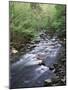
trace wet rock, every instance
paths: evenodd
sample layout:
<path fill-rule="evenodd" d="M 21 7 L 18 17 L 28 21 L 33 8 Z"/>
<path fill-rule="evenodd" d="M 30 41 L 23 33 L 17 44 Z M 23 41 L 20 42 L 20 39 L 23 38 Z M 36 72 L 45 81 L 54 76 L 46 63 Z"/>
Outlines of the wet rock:
<path fill-rule="evenodd" d="M 45 40 L 45 38 L 47 35 L 43 33 L 39 35 L 41 36 L 40 37 Z"/>
<path fill-rule="evenodd" d="M 38 64 L 41 65 L 45 66 L 47 64 L 43 63 L 43 61 L 40 63 Z"/>
<path fill-rule="evenodd" d="M 66 82 L 66 78 L 65 77 L 61 79 L 62 82 Z"/>
<path fill-rule="evenodd" d="M 53 70 L 56 69 L 52 66 L 48 68 L 51 70 Z"/>
<path fill-rule="evenodd" d="M 31 44 L 26 48 L 31 49 L 33 48 L 36 47 L 36 44 L 33 45 Z"/>
<path fill-rule="evenodd" d="M 52 85 L 55 86 L 64 86 L 65 84 L 61 81 L 58 82 Z"/>
<path fill-rule="evenodd" d="M 45 56 L 45 53 L 38 53 L 36 57 L 38 59 L 39 59 L 43 60 Z"/>
<path fill-rule="evenodd" d="M 29 49 L 32 47 L 29 47 L 31 46 L 27 47 Z"/>
<path fill-rule="evenodd" d="M 60 73 L 60 70 L 59 69 L 55 69 L 54 73 L 56 73 L 56 75 L 60 75 L 59 71 Z"/>
<path fill-rule="evenodd" d="M 30 48 L 32 48 L 36 47 L 36 44 L 32 45 L 30 45 Z"/>
<path fill-rule="evenodd" d="M 31 44 L 35 44 L 35 42 L 33 41 L 31 41 Z"/>
<path fill-rule="evenodd" d="M 61 70 L 60 74 L 60 78 L 64 78 L 62 77 L 65 75 L 63 70 L 62 72 Z"/>
<path fill-rule="evenodd" d="M 52 80 L 50 79 L 46 79 L 44 82 L 44 86 L 52 86 Z"/>
<path fill-rule="evenodd" d="M 51 79 L 46 79 L 45 82 L 50 83 L 52 82 Z"/>
<path fill-rule="evenodd" d="M 57 68 L 58 66 L 57 62 L 56 64 L 53 64 L 54 68 Z"/>
<path fill-rule="evenodd" d="M 55 73 L 55 69 L 53 69 L 52 72 Z"/>
<path fill-rule="evenodd" d="M 11 53 L 15 54 L 19 52 L 14 48 L 12 48 Z"/>
<path fill-rule="evenodd" d="M 33 42 L 38 43 L 40 42 L 40 39 L 37 39 Z"/>
<path fill-rule="evenodd" d="M 22 48 L 21 47 L 20 52 L 24 50 L 24 48 Z"/>
<path fill-rule="evenodd" d="M 42 65 L 42 60 L 37 60 L 38 64 L 38 65 Z"/>
<path fill-rule="evenodd" d="M 62 65 L 60 64 L 58 65 L 59 69 L 62 68 Z"/>
<path fill-rule="evenodd" d="M 59 82 L 60 80 L 59 76 L 54 77 L 56 78 L 52 78 L 52 83 L 55 84 Z"/>

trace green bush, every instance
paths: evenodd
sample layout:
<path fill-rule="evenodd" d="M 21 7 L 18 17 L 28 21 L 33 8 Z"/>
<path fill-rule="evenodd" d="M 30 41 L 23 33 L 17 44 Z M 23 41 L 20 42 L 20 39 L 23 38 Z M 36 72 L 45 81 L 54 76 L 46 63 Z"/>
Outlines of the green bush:
<path fill-rule="evenodd" d="M 66 10 L 65 12 L 66 6 L 64 5 L 56 5 L 46 4 L 32 3 L 28 3 L 16 2 L 12 1 L 11 3 L 10 1 L 10 13 L 9 11 L 10 19 L 10 31 L 12 32 L 11 37 L 11 41 L 13 42 L 17 42 L 18 44 L 18 41 L 22 43 L 22 42 L 24 43 L 29 41 L 33 39 L 38 33 L 44 29 L 44 30 L 48 30 L 48 32 L 56 32 L 56 31 L 60 32 L 61 30 L 61 33 L 63 29 L 64 31 L 66 27 L 65 24 L 65 20 Z"/>

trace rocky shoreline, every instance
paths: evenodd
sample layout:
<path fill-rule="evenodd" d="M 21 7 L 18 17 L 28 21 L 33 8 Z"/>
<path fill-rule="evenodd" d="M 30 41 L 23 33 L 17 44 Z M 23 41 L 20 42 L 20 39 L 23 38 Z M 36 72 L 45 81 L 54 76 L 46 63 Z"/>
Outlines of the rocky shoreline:
<path fill-rule="evenodd" d="M 53 67 L 50 67 L 50 71 L 51 69 L 53 73 L 54 72 L 56 76 L 55 77 L 55 78 L 45 80 L 44 82 L 44 86 L 62 86 L 66 85 L 66 48 L 64 47 L 66 47 L 65 45 L 62 49 L 62 53 L 59 53 L 61 57 L 59 58 L 58 63 L 54 64 Z"/>

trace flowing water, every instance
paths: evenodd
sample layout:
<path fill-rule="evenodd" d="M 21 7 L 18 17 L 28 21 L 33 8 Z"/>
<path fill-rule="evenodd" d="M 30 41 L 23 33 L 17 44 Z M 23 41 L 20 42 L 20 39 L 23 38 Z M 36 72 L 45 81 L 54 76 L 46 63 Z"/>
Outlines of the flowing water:
<path fill-rule="evenodd" d="M 40 87 L 38 86 L 43 87 L 44 85 L 44 80 L 49 79 L 53 77 L 55 77 L 55 75 L 49 68 L 58 61 L 58 59 L 59 55 L 60 57 L 59 52 L 61 52 L 61 47 L 62 47 L 60 43 L 59 45 L 58 39 L 57 41 L 55 37 L 54 37 L 51 39 L 46 38 L 46 40 L 42 39 L 43 38 L 38 37 L 40 40 L 40 42 L 36 44 L 36 47 L 31 50 L 31 51 L 27 53 L 23 56 L 21 56 L 20 60 L 14 63 L 10 66 L 11 69 L 10 70 L 11 74 L 10 72 L 10 88 L 21 88 L 36 87 Z"/>

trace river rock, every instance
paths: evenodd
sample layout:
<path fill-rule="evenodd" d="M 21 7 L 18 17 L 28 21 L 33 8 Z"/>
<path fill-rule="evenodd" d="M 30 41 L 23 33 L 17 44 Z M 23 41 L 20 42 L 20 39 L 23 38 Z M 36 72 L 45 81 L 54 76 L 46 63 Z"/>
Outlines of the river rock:
<path fill-rule="evenodd" d="M 38 59 L 39 59 L 43 60 L 45 57 L 45 53 L 38 53 L 36 57 Z"/>
<path fill-rule="evenodd" d="M 62 82 L 65 82 L 66 80 L 65 76 L 64 78 L 61 79 Z"/>
<path fill-rule="evenodd" d="M 46 79 L 45 82 L 50 83 L 52 82 L 51 79 Z"/>
<path fill-rule="evenodd" d="M 32 45 L 30 45 L 30 48 L 32 48 L 36 47 L 36 44 Z"/>
<path fill-rule="evenodd" d="M 12 48 L 11 53 L 15 54 L 19 52 L 14 48 Z"/>
<path fill-rule="evenodd" d="M 35 39 L 34 42 L 35 43 L 39 43 L 41 39 L 39 37 Z"/>
<path fill-rule="evenodd" d="M 52 83 L 55 84 L 59 82 L 60 80 L 59 76 L 55 76 L 55 78 L 52 78 Z"/>
<path fill-rule="evenodd" d="M 45 39 L 47 35 L 43 33 L 39 35 L 41 36 L 40 37 L 45 40 Z"/>
<path fill-rule="evenodd" d="M 56 69 L 52 66 L 48 68 L 51 70 L 53 70 Z"/>
<path fill-rule="evenodd" d="M 46 79 L 44 82 L 44 86 L 52 86 L 52 80 L 50 79 Z"/>
<path fill-rule="evenodd" d="M 53 64 L 54 68 L 57 68 L 58 66 L 57 62 L 56 64 Z"/>
<path fill-rule="evenodd" d="M 31 44 L 35 44 L 35 41 L 31 41 Z"/>

